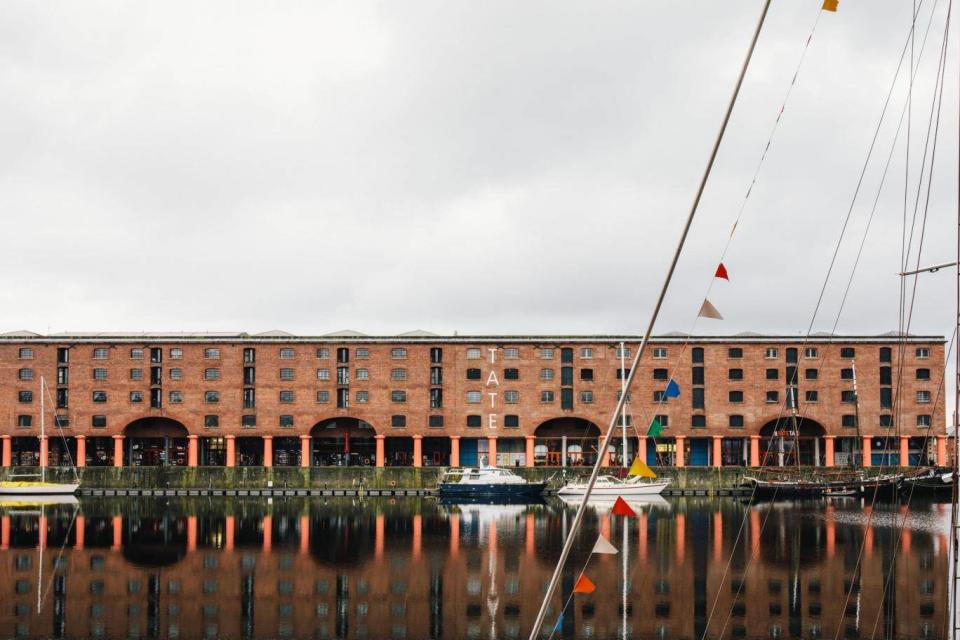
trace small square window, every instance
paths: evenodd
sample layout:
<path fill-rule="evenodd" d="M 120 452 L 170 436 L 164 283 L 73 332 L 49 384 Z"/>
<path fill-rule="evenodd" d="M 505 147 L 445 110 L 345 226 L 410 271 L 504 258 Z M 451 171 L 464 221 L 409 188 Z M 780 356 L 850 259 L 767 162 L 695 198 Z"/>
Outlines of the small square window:
<path fill-rule="evenodd" d="M 108 398 L 107 396 L 107 392 L 102 390 L 96 390 L 92 392 L 92 401 L 95 403 L 106 403 Z"/>
<path fill-rule="evenodd" d="M 295 376 L 295 371 L 291 368 L 281 368 L 279 371 L 279 375 L 281 380 L 293 380 Z"/>
<path fill-rule="evenodd" d="M 220 395 L 218 391 L 210 390 L 204 392 L 204 403 L 217 403 L 220 399 Z"/>
<path fill-rule="evenodd" d="M 840 354 L 841 358 L 848 359 L 853 359 L 855 356 L 855 349 L 851 347 L 845 347 L 840 349 Z"/>
<path fill-rule="evenodd" d="M 593 348 L 581 348 L 580 353 L 580 357 L 584 359 L 588 359 L 593 358 Z"/>
<path fill-rule="evenodd" d="M 106 380 L 108 376 L 108 370 L 104 368 L 94 368 L 93 371 L 93 380 Z"/>
<path fill-rule="evenodd" d="M 480 415 L 466 415 L 466 426 L 470 428 L 477 428 L 481 427 L 481 420 L 482 420 Z"/>
<path fill-rule="evenodd" d="M 857 420 L 856 415 L 852 414 L 841 415 L 841 423 L 842 427 L 847 428 L 857 428 Z"/>
<path fill-rule="evenodd" d="M 773 368 L 766 368 L 766 380 L 777 380 L 779 377 L 779 369 Z"/>
<path fill-rule="evenodd" d="M 357 359 L 369 359 L 369 348 L 357 348 L 355 351 L 355 355 Z"/>
<path fill-rule="evenodd" d="M 515 359 L 519 358 L 519 348 L 504 348 L 503 351 L 505 359 Z"/>
<path fill-rule="evenodd" d="M 169 355 L 170 359 L 178 360 L 183 358 L 183 352 L 182 348 L 171 348 L 169 351 Z"/>
<path fill-rule="evenodd" d="M 208 348 L 204 350 L 204 359 L 220 359 L 220 348 Z"/>
<path fill-rule="evenodd" d="M 580 402 L 584 404 L 592 404 L 594 396 L 592 391 L 580 391 Z"/>
<path fill-rule="evenodd" d="M 105 428 L 107 425 L 107 419 L 105 415 L 94 415 L 92 417 L 91 424 L 93 428 Z"/>
<path fill-rule="evenodd" d="M 544 381 L 550 381 L 554 379 L 555 373 L 553 369 L 549 368 L 544 368 L 540 370 L 540 379 Z"/>
<path fill-rule="evenodd" d="M 330 355 L 330 349 L 325 347 L 321 347 L 316 350 L 316 357 L 319 359 L 329 359 Z"/>
<path fill-rule="evenodd" d="M 818 402 L 818 390 L 805 390 L 805 398 L 806 402 Z"/>
<path fill-rule="evenodd" d="M 893 426 L 893 416 L 889 414 L 883 414 L 879 416 L 879 425 L 882 427 L 886 427 L 888 428 Z"/>
<path fill-rule="evenodd" d="M 917 427 L 924 428 L 930 427 L 932 423 L 931 415 L 918 415 L 916 423 Z"/>
<path fill-rule="evenodd" d="M 810 359 L 817 358 L 818 354 L 817 348 L 811 347 L 806 347 L 804 353 L 804 357 Z"/>
<path fill-rule="evenodd" d="M 519 417 L 520 416 L 516 415 L 509 414 L 504 416 L 504 428 L 519 428 Z"/>
<path fill-rule="evenodd" d="M 33 348 L 19 348 L 18 355 L 19 359 L 33 359 Z"/>
<path fill-rule="evenodd" d="M 319 390 L 321 391 L 317 391 L 317 395 L 316 397 L 318 403 L 329 403 L 330 400 L 329 391 L 323 390 Z"/>
<path fill-rule="evenodd" d="M 283 428 L 290 428 L 294 426 L 294 417 L 291 415 L 279 415 L 279 426 Z"/>
<path fill-rule="evenodd" d="M 767 391 L 765 398 L 766 403 L 779 403 L 779 395 L 778 391 Z"/>
<path fill-rule="evenodd" d="M 466 351 L 466 359 L 470 360 L 475 359 L 481 359 L 481 350 L 478 348 L 467 348 Z"/>
<path fill-rule="evenodd" d="M 743 348 L 728 348 L 728 358 L 739 359 L 743 357 Z"/>
<path fill-rule="evenodd" d="M 130 380 L 143 380 L 143 370 L 139 368 L 133 368 L 129 370 L 129 376 Z"/>
<path fill-rule="evenodd" d="M 728 379 L 733 380 L 743 380 L 743 369 L 733 368 L 728 370 Z"/>
<path fill-rule="evenodd" d="M 169 401 L 174 404 L 179 404 L 183 402 L 183 395 L 182 391 L 178 391 L 174 390 L 169 392 Z"/>
<path fill-rule="evenodd" d="M 391 393 L 391 402 L 396 403 L 406 403 L 406 391 L 402 390 L 392 390 Z"/>
<path fill-rule="evenodd" d="M 504 402 L 508 404 L 515 404 L 519 402 L 520 395 L 519 391 L 513 390 L 508 390 L 504 392 Z"/>
<path fill-rule="evenodd" d="M 916 371 L 916 380 L 930 380 L 930 369 L 924 368 L 918 368 Z"/>
<path fill-rule="evenodd" d="M 667 349 L 662 347 L 657 347 L 652 350 L 652 355 L 653 359 L 667 359 L 668 355 Z M 626 357 L 629 357 L 629 350 L 627 350 Z"/>
<path fill-rule="evenodd" d="M 698 414 L 691 416 L 691 428 L 706 428 L 706 416 Z"/>
<path fill-rule="evenodd" d="M 33 392 L 28 390 L 22 390 L 18 392 L 18 402 L 23 403 L 31 403 L 33 399 Z"/>
<path fill-rule="evenodd" d="M 295 355 L 295 350 L 292 348 L 280 348 L 279 355 L 280 359 L 294 359 Z"/>
<path fill-rule="evenodd" d="M 504 371 L 504 380 L 519 380 L 519 369 L 515 368 L 505 368 Z"/>
<path fill-rule="evenodd" d="M 540 348 L 539 352 L 540 358 L 545 359 L 554 359 L 554 348 Z"/>
<path fill-rule="evenodd" d="M 204 426 L 208 428 L 219 428 L 219 415 L 204 415 Z"/>
<path fill-rule="evenodd" d="M 183 374 L 182 369 L 178 368 L 172 368 L 168 370 L 169 379 L 172 381 L 177 381 L 182 380 Z"/>
<path fill-rule="evenodd" d="M 653 371 L 653 380 L 668 380 L 669 376 L 668 369 L 662 368 L 654 368 Z"/>
<path fill-rule="evenodd" d="M 392 348 L 391 351 L 391 358 L 396 359 L 405 359 L 407 356 L 407 350 L 404 348 Z"/>
<path fill-rule="evenodd" d="M 740 428 L 744 427 L 744 417 L 741 415 L 729 415 L 729 428 Z"/>
<path fill-rule="evenodd" d="M 281 390 L 279 393 L 279 402 L 285 404 L 294 403 L 294 392 L 291 390 Z"/>
<path fill-rule="evenodd" d="M 28 415 L 18 415 L 17 420 L 17 426 L 23 428 L 28 428 L 32 426 L 32 416 Z"/>
<path fill-rule="evenodd" d="M 356 400 L 358 404 L 367 404 L 369 401 L 369 392 L 364 390 L 365 391 L 356 391 Z"/>
<path fill-rule="evenodd" d="M 93 359 L 107 359 L 109 356 L 109 348 L 94 348 L 93 351 Z"/>
<path fill-rule="evenodd" d="M 770 359 L 774 359 L 778 358 L 778 348 L 765 348 L 765 358 Z"/>
<path fill-rule="evenodd" d="M 818 379 L 818 369 L 813 368 L 809 368 L 805 370 L 805 379 L 810 380 L 814 380 Z"/>
<path fill-rule="evenodd" d="M 369 370 L 365 368 L 359 368 L 355 370 L 356 380 L 361 381 L 369 380 Z"/>
<path fill-rule="evenodd" d="M 916 358 L 921 359 L 925 359 L 929 358 L 929 349 L 925 347 L 921 347 L 916 349 L 915 354 Z"/>
<path fill-rule="evenodd" d="M 129 401 L 135 403 L 139 403 L 143 401 L 143 391 L 131 391 L 129 394 Z"/>
<path fill-rule="evenodd" d="M 743 391 L 736 390 L 738 391 L 729 391 L 729 395 L 728 399 L 730 403 L 742 403 L 744 400 L 744 396 Z"/>
<path fill-rule="evenodd" d="M 220 380 L 220 370 L 217 368 L 207 368 L 204 372 L 204 380 Z"/>
<path fill-rule="evenodd" d="M 541 403 L 551 403 L 555 401 L 555 395 L 553 391 L 547 390 L 542 390 L 540 394 L 540 399 Z"/>
<path fill-rule="evenodd" d="M 406 427 L 406 415 L 391 415 L 391 426 L 394 428 L 402 428 Z"/>
<path fill-rule="evenodd" d="M 391 370 L 391 380 L 398 381 L 402 381 L 407 379 L 407 370 L 404 368 L 395 368 Z"/>
<path fill-rule="evenodd" d="M 929 391 L 921 390 L 916 392 L 916 402 L 923 404 L 930 403 L 931 399 L 931 395 Z"/>
<path fill-rule="evenodd" d="M 241 418 L 241 428 L 255 428 L 257 424 L 256 415 L 243 415 Z"/>

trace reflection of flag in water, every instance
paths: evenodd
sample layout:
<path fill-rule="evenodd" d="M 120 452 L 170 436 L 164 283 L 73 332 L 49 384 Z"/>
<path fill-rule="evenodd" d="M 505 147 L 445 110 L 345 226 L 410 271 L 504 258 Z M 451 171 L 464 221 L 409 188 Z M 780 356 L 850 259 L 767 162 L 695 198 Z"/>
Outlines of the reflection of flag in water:
<path fill-rule="evenodd" d="M 729 281 L 729 278 L 727 270 L 724 264 L 721 262 L 717 268 L 715 275 L 716 278 L 721 278 Z"/>
<path fill-rule="evenodd" d="M 637 476 L 649 478 L 656 478 L 657 476 L 643 460 L 638 455 L 634 460 L 629 470 L 628 475 L 633 476 Z"/>
<path fill-rule="evenodd" d="M 597 586 L 588 578 L 584 575 L 581 575 L 576 584 L 573 591 L 575 593 L 581 593 L 588 594 L 594 592 Z"/>
<path fill-rule="evenodd" d="M 622 499 L 624 498 L 618 496 L 611 510 L 611 514 L 622 516 L 635 517 L 636 515 L 635 511 Z"/>
<path fill-rule="evenodd" d="M 563 618 L 563 613 L 562 611 L 555 625 L 554 629 L 554 633 L 558 633 L 562 630 Z"/>
<path fill-rule="evenodd" d="M 591 553 L 594 554 L 617 554 L 618 550 L 602 535 L 599 535 Z"/>

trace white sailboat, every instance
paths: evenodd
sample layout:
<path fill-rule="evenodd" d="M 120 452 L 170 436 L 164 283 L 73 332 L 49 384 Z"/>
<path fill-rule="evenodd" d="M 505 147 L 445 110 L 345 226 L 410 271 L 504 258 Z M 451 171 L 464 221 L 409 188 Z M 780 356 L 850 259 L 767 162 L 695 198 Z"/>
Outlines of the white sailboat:
<path fill-rule="evenodd" d="M 41 464 L 39 474 L 10 475 L 8 480 L 0 481 L 0 497 L 11 496 L 57 496 L 72 495 L 76 493 L 80 485 L 75 466 L 73 467 L 74 475 L 76 482 L 71 483 L 51 482 L 46 481 L 46 467 Z M 40 420 L 40 441 L 42 446 L 45 436 L 45 396 L 46 390 L 44 378 L 40 377 L 40 401 L 41 405 Z M 37 480 L 20 480 L 16 478 L 40 478 Z"/>

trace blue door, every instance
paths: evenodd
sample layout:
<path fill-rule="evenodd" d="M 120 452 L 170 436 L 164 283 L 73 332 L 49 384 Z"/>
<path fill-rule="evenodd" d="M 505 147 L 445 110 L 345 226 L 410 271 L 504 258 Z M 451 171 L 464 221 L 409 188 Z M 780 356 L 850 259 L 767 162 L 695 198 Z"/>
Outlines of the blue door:
<path fill-rule="evenodd" d="M 707 466 L 709 463 L 708 457 L 709 445 L 709 440 L 704 438 L 696 438 L 690 440 L 690 466 Z"/>
<path fill-rule="evenodd" d="M 474 438 L 462 438 L 460 445 L 460 465 L 464 467 L 471 466 L 477 466 L 478 462 L 478 440 Z"/>

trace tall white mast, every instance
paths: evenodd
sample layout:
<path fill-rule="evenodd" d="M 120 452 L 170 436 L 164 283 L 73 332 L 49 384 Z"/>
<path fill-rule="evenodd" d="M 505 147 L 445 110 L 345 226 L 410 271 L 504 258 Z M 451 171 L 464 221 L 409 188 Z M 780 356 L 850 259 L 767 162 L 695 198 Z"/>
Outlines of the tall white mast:
<path fill-rule="evenodd" d="M 624 342 L 620 341 L 620 348 L 621 378 L 621 395 L 624 399 L 621 414 L 622 445 L 621 462 L 623 467 L 627 467 L 627 436 L 626 413 L 626 390 L 625 357 Z M 637 454 L 639 456 L 639 449 Z"/>
<path fill-rule="evenodd" d="M 41 406 L 40 421 L 40 439 L 39 443 L 41 459 L 39 461 L 41 473 L 41 482 L 45 481 L 45 467 L 42 455 L 44 447 L 45 433 L 45 402 L 44 398 L 45 394 L 45 381 L 43 376 L 40 377 L 40 402 Z"/>

